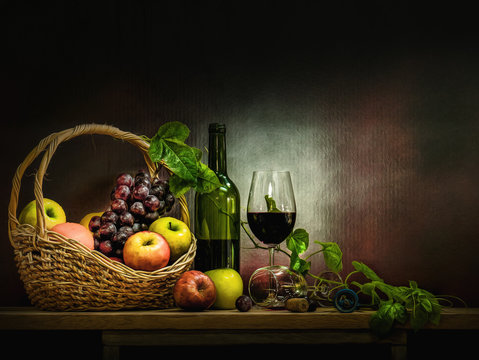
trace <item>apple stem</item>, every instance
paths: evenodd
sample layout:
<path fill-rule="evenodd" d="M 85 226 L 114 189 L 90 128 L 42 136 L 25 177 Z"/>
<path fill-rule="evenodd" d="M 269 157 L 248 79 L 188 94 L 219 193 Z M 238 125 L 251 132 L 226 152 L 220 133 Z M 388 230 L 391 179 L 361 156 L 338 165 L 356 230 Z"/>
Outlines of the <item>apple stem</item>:
<path fill-rule="evenodd" d="M 169 224 L 169 229 L 172 230 L 172 226 L 170 221 Z"/>

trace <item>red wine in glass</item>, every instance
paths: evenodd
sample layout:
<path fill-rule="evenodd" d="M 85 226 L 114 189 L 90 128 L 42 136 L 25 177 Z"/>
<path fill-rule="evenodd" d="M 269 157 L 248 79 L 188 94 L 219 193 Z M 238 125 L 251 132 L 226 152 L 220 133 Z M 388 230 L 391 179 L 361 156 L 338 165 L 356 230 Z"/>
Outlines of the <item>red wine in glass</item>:
<path fill-rule="evenodd" d="M 282 242 L 286 239 L 293 229 L 296 218 L 296 208 L 293 189 L 289 171 L 262 170 L 264 171 L 254 171 L 251 184 L 248 200 L 247 213 L 248 223 L 251 230 L 256 237 L 269 248 L 269 260 L 270 266 L 274 265 L 274 249 Z"/>
<path fill-rule="evenodd" d="M 265 245 L 274 247 L 284 241 L 293 230 L 296 218 L 296 212 L 248 212 L 247 217 L 249 226 L 254 235 Z"/>

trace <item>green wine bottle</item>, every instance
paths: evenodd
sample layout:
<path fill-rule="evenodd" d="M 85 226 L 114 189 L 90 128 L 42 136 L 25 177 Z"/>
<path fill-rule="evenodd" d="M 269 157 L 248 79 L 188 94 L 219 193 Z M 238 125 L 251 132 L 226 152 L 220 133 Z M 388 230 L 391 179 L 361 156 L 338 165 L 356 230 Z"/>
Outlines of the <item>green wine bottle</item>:
<path fill-rule="evenodd" d="M 226 130 L 224 124 L 213 123 L 209 125 L 209 136 L 208 165 L 216 174 L 222 186 L 212 192 L 203 194 L 195 193 L 195 225 L 194 229 L 197 240 L 197 248 L 194 266 L 196 270 L 205 271 L 220 268 L 233 268 L 239 272 L 240 260 L 240 195 L 237 188 L 227 174 L 226 143 L 225 136 Z"/>

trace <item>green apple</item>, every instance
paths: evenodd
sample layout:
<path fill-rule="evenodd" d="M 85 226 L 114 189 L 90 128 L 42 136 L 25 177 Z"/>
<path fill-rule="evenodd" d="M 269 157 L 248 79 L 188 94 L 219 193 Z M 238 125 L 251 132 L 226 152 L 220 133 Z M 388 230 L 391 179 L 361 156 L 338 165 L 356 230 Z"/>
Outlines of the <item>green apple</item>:
<path fill-rule="evenodd" d="M 221 268 L 207 271 L 204 273 L 209 276 L 215 284 L 216 290 L 216 300 L 212 308 L 221 309 L 234 309 L 237 298 L 243 294 L 243 281 L 241 275 L 235 270 L 231 268 Z"/>
<path fill-rule="evenodd" d="M 66 216 L 64 211 L 62 207 L 56 202 L 50 199 L 45 198 L 43 199 L 45 214 L 45 223 L 47 230 L 52 229 L 55 225 L 66 222 Z M 35 227 L 37 222 L 36 205 L 36 200 L 33 200 L 24 207 L 19 216 L 19 222 L 22 224 L 29 224 Z"/>
<path fill-rule="evenodd" d="M 187 252 L 191 243 L 191 233 L 189 228 L 186 223 L 173 217 L 161 217 L 153 222 L 149 227 L 149 231 L 155 232 L 161 234 L 167 241 L 170 247 L 171 252 L 170 259 L 170 263 L 174 262 Z"/>

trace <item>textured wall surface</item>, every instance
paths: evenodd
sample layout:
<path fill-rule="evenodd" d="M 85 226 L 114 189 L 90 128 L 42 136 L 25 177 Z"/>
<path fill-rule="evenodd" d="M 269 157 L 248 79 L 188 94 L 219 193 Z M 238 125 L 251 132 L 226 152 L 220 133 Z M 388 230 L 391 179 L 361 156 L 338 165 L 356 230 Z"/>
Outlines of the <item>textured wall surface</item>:
<path fill-rule="evenodd" d="M 189 7 L 176 2 L 120 2 L 97 3 L 94 8 L 84 4 L 26 5 L 21 3 L 5 5 L 2 33 L 7 55 L 3 60 L 0 87 L 3 130 L 2 225 L 4 230 L 1 245 L 1 305 L 23 304 L 27 302 L 7 238 L 6 212 L 13 173 L 30 149 L 50 133 L 84 123 L 105 123 L 151 137 L 162 123 L 173 120 L 183 121 L 191 128 L 190 144 L 203 149 L 207 144 L 207 127 L 210 122 L 225 122 L 227 129 L 228 170 L 239 189 L 244 220 L 251 175 L 255 169 L 270 168 L 289 170 L 292 174 L 298 212 L 297 227 L 306 228 L 312 240 L 338 242 L 344 252 L 345 271 L 351 270 L 351 260 L 363 261 L 375 269 L 386 281 L 399 285 L 415 279 L 421 286 L 436 293 L 458 295 L 476 307 L 479 303 L 477 266 L 479 198 L 479 55 L 467 20 L 453 30 L 442 27 L 458 14 L 448 11 L 444 22 L 398 6 L 364 7 L 301 4 L 285 8 L 257 4 L 255 8 L 209 1 Z M 44 196 L 60 200 L 72 221 L 106 203 L 114 176 L 124 170 L 133 171 L 142 166 L 141 156 L 129 146 L 103 137 L 85 137 L 61 145 L 53 159 L 44 186 Z M 244 280 L 257 267 L 267 264 L 267 252 L 253 249 L 246 236 L 242 237 L 242 267 Z M 21 205 L 33 198 L 31 170 L 23 181 Z M 325 269 L 321 256 L 314 256 L 313 272 Z M 277 256 L 277 262 L 288 263 L 287 257 Z M 318 249 L 312 244 L 308 254 Z"/>

